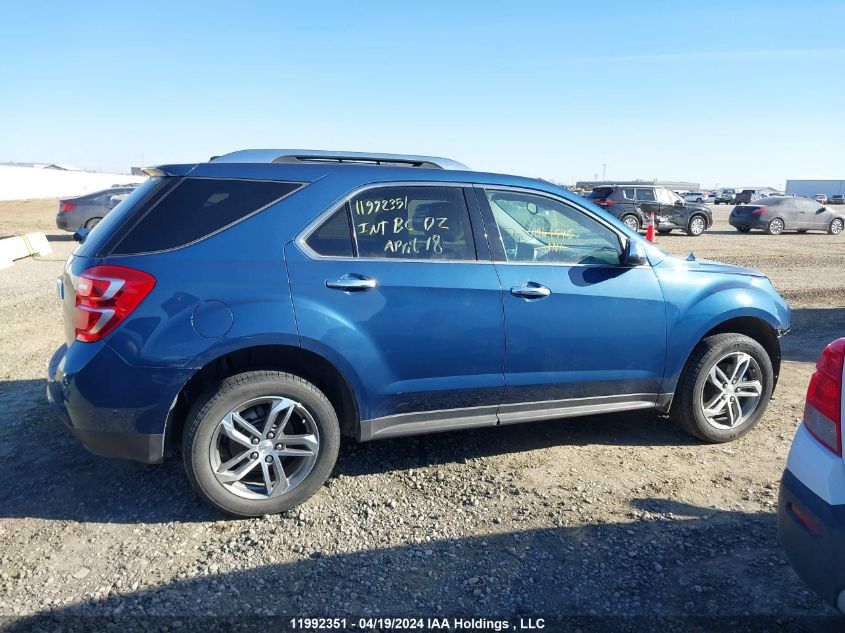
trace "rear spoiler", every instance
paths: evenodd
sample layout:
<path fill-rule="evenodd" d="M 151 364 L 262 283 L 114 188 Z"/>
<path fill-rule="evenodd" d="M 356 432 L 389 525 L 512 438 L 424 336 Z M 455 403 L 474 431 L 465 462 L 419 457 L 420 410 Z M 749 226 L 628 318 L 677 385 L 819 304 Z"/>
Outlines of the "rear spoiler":
<path fill-rule="evenodd" d="M 195 164 L 173 164 L 171 165 L 164 165 L 152 167 L 143 167 L 139 169 L 143 174 L 150 177 L 179 176 L 185 176 L 198 166 Z"/>

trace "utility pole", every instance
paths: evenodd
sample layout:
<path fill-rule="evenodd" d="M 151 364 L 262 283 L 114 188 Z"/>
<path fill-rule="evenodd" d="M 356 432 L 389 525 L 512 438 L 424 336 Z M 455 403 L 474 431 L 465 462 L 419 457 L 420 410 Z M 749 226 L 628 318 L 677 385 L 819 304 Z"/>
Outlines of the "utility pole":
<path fill-rule="evenodd" d="M 603 173 L 602 171 L 603 180 L 606 180 L 606 163 L 603 163 Z"/>

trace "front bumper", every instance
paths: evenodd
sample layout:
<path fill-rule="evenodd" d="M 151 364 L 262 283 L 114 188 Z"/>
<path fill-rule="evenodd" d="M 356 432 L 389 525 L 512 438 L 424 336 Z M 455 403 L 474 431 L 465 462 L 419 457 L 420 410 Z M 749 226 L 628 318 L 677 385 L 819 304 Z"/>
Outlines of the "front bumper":
<path fill-rule="evenodd" d="M 128 364 L 105 343 L 81 343 L 68 348 L 65 344 L 55 352 L 48 365 L 47 398 L 57 411 L 64 425 L 91 452 L 102 456 L 135 460 L 147 463 L 160 463 L 164 457 L 166 422 L 173 403 L 182 386 L 190 376 L 190 370 L 137 367 Z"/>
<path fill-rule="evenodd" d="M 787 469 L 782 478 L 779 495 L 778 512 L 778 528 L 780 539 L 790 563 L 800 578 L 827 602 L 845 613 L 845 505 L 831 505 L 818 496 Z"/>

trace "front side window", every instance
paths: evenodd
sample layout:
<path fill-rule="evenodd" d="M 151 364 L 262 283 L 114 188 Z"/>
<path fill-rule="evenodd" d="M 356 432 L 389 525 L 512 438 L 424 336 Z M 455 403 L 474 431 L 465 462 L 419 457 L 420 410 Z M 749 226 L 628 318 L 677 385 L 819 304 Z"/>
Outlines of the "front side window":
<path fill-rule="evenodd" d="M 526 262 L 580 264 L 603 264 L 616 265 L 621 262 L 622 248 L 617 234 L 595 219 L 569 205 L 543 196 L 519 192 L 487 190 L 486 195 L 504 248 L 506 260 L 510 262 Z"/>
<path fill-rule="evenodd" d="M 353 197 L 348 204 L 358 256 L 372 258 L 449 260 L 471 260 L 476 258 L 468 209 L 461 187 L 415 186 L 396 186 L 369 189 Z"/>

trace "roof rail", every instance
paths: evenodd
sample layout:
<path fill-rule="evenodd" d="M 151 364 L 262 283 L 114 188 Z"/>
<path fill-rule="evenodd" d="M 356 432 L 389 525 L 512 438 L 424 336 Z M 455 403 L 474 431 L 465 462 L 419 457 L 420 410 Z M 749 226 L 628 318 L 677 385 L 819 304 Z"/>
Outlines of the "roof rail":
<path fill-rule="evenodd" d="M 453 160 L 439 157 L 381 153 L 293 149 L 252 149 L 232 152 L 224 155 L 212 157 L 209 161 L 218 162 L 263 163 L 342 163 L 413 167 L 458 170 L 469 170 L 468 166 Z"/>

